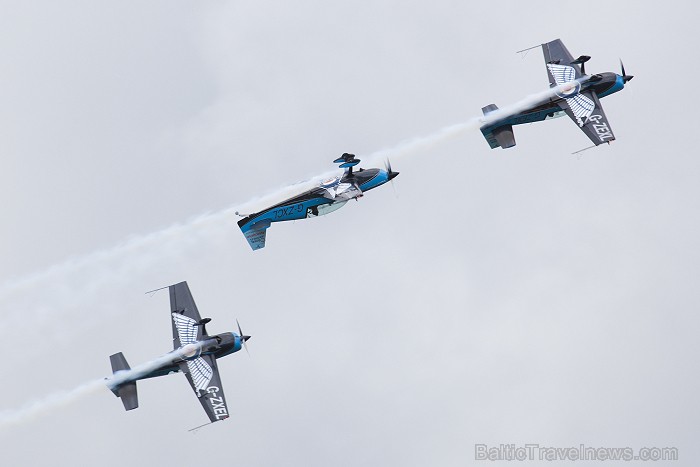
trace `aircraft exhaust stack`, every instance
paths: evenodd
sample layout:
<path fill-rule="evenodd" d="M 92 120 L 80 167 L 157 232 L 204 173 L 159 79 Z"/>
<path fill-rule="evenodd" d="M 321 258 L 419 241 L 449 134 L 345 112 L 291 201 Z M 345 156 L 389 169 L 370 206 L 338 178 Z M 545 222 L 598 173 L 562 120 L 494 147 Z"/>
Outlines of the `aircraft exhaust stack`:
<path fill-rule="evenodd" d="M 122 400 L 126 411 L 132 410 L 138 407 L 138 398 L 136 385 L 136 381 L 129 381 L 114 387 L 110 387 L 113 393 Z M 120 352 L 110 356 L 110 360 L 113 372 L 115 374 L 120 371 L 129 370 L 131 369 L 122 352 Z"/>

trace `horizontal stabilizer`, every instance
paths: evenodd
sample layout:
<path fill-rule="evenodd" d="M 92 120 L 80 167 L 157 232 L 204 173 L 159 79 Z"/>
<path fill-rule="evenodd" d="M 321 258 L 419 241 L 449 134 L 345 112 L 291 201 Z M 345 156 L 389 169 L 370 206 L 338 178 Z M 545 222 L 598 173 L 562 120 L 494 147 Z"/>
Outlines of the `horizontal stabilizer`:
<path fill-rule="evenodd" d="M 499 146 L 504 149 L 512 147 L 516 145 L 512 125 L 505 125 L 492 131 L 494 137 Z"/>
<path fill-rule="evenodd" d="M 138 407 L 138 399 L 136 383 L 135 381 L 119 386 L 116 390 L 116 395 L 122 400 L 125 410 L 132 410 Z"/>
<path fill-rule="evenodd" d="M 130 369 L 130 367 L 124 356 L 122 352 L 120 352 L 110 356 L 110 360 L 112 368 L 113 373 L 116 373 L 117 371 L 128 370 Z"/>
<path fill-rule="evenodd" d="M 500 147 L 504 149 L 512 147 L 516 145 L 512 125 L 509 124 L 497 126 L 491 126 L 494 125 L 499 125 L 497 120 L 494 124 L 481 126 L 481 131 L 487 141 L 492 149 Z M 490 104 L 482 108 L 482 111 L 485 117 L 499 108 L 494 104 Z"/>
<path fill-rule="evenodd" d="M 138 407 L 138 399 L 136 381 L 129 381 L 115 387 L 110 388 L 115 395 L 121 399 L 126 410 L 132 410 Z M 120 352 L 110 356 L 110 360 L 113 372 L 114 373 L 131 369 L 123 354 Z"/>

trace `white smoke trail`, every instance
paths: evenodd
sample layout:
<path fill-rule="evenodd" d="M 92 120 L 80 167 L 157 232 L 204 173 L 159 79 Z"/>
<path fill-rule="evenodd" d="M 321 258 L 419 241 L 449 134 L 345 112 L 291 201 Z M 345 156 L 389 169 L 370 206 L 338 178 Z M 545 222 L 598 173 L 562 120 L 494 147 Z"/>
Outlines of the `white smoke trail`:
<path fill-rule="evenodd" d="M 183 353 L 180 349 L 127 370 L 120 371 L 108 378 L 91 380 L 70 390 L 59 391 L 29 403 L 20 408 L 0 412 L 0 430 L 23 423 L 29 422 L 39 417 L 76 402 L 82 398 L 102 390 L 106 387 L 114 387 L 127 381 L 137 379 L 157 369 L 163 365 L 171 363 L 174 359 L 182 357 Z"/>
<path fill-rule="evenodd" d="M 86 330 L 109 315 L 123 312 L 124 299 L 109 291 L 113 288 L 118 289 L 139 274 L 152 270 L 153 265 L 162 263 L 173 264 L 187 251 L 199 243 L 208 242 L 215 234 L 235 227 L 233 209 L 225 209 L 218 212 L 205 214 L 183 224 L 178 224 L 150 234 L 132 238 L 116 246 L 56 265 L 45 270 L 4 284 L 0 288 L 0 302 L 5 312 L 0 327 L 13 330 L 6 336 L 41 335 L 43 344 L 48 348 L 70 342 L 73 336 Z M 96 303 L 100 304 L 99 310 L 93 309 Z"/>
<path fill-rule="evenodd" d="M 80 326 L 86 328 L 107 314 L 107 305 L 97 313 L 86 314 L 84 308 L 89 300 L 102 295 L 107 287 L 114 288 L 120 283 L 131 279 L 136 272 L 147 270 L 153 265 L 183 254 L 185 250 L 229 230 L 235 235 L 237 229 L 235 211 L 250 212 L 303 191 L 317 184 L 318 179 L 334 174 L 338 170 L 322 174 L 300 183 L 285 186 L 266 195 L 227 209 L 201 215 L 185 223 L 174 225 L 150 234 L 134 237 L 118 245 L 52 266 L 44 270 L 0 285 L 0 302 L 6 312 L 2 323 L 19 334 L 51 327 L 51 332 L 44 333 L 46 345 L 51 346 L 50 339 L 70 339 L 70 333 L 78 332 Z M 439 130 L 429 135 L 403 142 L 392 148 L 378 151 L 362 158 L 368 164 L 389 157 L 393 159 L 426 150 L 463 134 L 495 119 L 514 114 L 555 95 L 557 87 L 531 96 L 483 117 L 474 118 Z M 119 307 L 112 305 L 109 312 L 118 312 Z M 245 243 L 241 235 L 239 247 L 244 248 Z M 61 329 L 55 329 L 62 323 L 70 323 Z M 89 303 L 107 303 L 104 299 Z M 75 318 L 80 314 L 80 318 L 71 320 L 71 312 Z M 252 204 L 258 207 L 251 210 Z"/>
<path fill-rule="evenodd" d="M 384 149 L 363 157 L 363 161 L 375 163 L 388 158 L 394 160 L 418 152 L 426 151 L 438 145 L 462 135 L 472 130 L 478 129 L 485 124 L 493 123 L 497 120 L 511 116 L 553 97 L 567 85 L 560 85 L 538 93 L 532 94 L 513 104 L 500 108 L 486 116 L 472 118 L 462 123 L 452 125 L 441 129 L 429 135 L 405 141 L 389 149 Z"/>
<path fill-rule="evenodd" d="M 176 224 L 156 232 L 132 238 L 114 247 L 108 249 L 97 251 L 80 258 L 72 259 L 60 264 L 54 265 L 42 271 L 17 279 L 6 282 L 0 286 L 0 301 L 9 294 L 21 290 L 31 290 L 41 283 L 49 283 L 54 279 L 61 277 L 71 272 L 88 268 L 95 264 L 108 262 L 116 258 L 151 245 L 167 243 L 173 238 L 182 237 L 184 233 L 194 230 L 207 228 L 213 224 L 220 225 L 225 219 L 234 219 L 234 208 L 228 208 L 217 212 L 202 214 L 183 224 Z"/>
<path fill-rule="evenodd" d="M 427 151 L 438 145 L 463 135 L 469 131 L 478 129 L 483 125 L 518 113 L 553 97 L 564 88 L 566 84 L 547 89 L 541 92 L 529 95 L 519 101 L 496 110 L 486 116 L 474 117 L 464 122 L 445 127 L 425 136 L 404 141 L 391 148 L 383 149 L 370 154 L 359 156 L 365 164 L 374 165 L 388 158 L 394 160 L 418 152 Z M 338 174 L 338 170 L 332 170 L 315 176 L 311 179 L 276 190 L 261 198 L 248 201 L 243 206 L 256 204 L 262 206 L 266 203 L 280 201 L 294 194 L 317 185 L 317 181 Z"/>
<path fill-rule="evenodd" d="M 105 385 L 103 380 L 94 380 L 67 391 L 60 391 L 30 403 L 18 409 L 12 410 L 8 410 L 0 412 L 0 430 L 16 425 L 34 420 L 40 416 L 48 413 L 53 410 L 66 406 L 86 396 L 94 393 Z"/>

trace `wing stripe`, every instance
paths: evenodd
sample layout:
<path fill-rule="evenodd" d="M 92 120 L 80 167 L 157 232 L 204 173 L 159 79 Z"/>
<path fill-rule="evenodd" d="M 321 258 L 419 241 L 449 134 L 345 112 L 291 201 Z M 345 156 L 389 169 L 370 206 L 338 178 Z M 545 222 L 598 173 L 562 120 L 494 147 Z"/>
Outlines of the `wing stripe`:
<path fill-rule="evenodd" d="M 575 116 L 581 119 L 588 118 L 592 113 L 595 108 L 595 103 L 590 99 L 583 95 L 579 94 L 575 96 L 566 99 L 567 104 L 568 104 Z"/>
<path fill-rule="evenodd" d="M 548 69 L 554 78 L 557 84 L 559 85 L 573 81 L 576 79 L 576 72 L 574 68 L 570 66 L 554 64 L 547 64 Z"/>
<path fill-rule="evenodd" d="M 196 326 L 197 322 L 193 319 L 178 313 L 172 313 L 173 320 L 176 326 L 181 346 L 197 342 L 198 327 Z"/>
<path fill-rule="evenodd" d="M 193 360 L 188 360 L 186 363 L 195 388 L 199 390 L 206 390 L 213 376 L 213 370 L 205 361 L 202 357 L 200 357 Z"/>
<path fill-rule="evenodd" d="M 580 120 L 579 124 L 582 126 L 588 116 L 589 118 L 595 108 L 595 103 L 587 97 L 580 94 L 566 98 L 566 102 L 575 116 Z M 548 69 L 554 78 L 557 85 L 562 85 L 574 81 L 576 77 L 576 72 L 574 68 L 570 66 L 555 64 L 547 64 Z"/>

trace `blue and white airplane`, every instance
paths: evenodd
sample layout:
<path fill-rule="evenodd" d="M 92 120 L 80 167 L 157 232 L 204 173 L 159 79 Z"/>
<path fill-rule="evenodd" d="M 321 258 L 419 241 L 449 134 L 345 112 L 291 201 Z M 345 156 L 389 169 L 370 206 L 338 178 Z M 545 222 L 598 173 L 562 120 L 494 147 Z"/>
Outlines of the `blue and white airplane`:
<path fill-rule="evenodd" d="M 634 76 L 627 75 L 621 62 L 621 74 L 609 72 L 590 75 L 585 74 L 585 63 L 592 57 L 583 55 L 575 60 L 560 39 L 542 44 L 543 53 L 551 88 L 558 87 L 555 95 L 519 113 L 490 121 L 486 118 L 487 123 L 481 126 L 481 131 L 491 148 L 510 148 L 516 145 L 512 126 L 527 123 L 531 123 L 559 117 L 567 114 L 591 140 L 595 146 L 613 141 L 615 138 L 599 100 L 601 98 L 622 90 Z M 499 109 L 494 103 L 482 108 L 485 117 Z"/>
<path fill-rule="evenodd" d="M 247 348 L 246 342 L 251 336 L 244 335 L 238 324 L 238 333 L 232 332 L 210 335 L 206 332 L 206 324 L 211 321 L 209 317 L 202 320 L 186 281 L 168 287 L 170 295 L 173 341 L 174 350 L 157 359 L 145 370 L 139 367 L 131 369 L 122 352 L 111 355 L 110 359 L 114 376 L 106 382 L 108 386 L 116 396 L 121 399 L 126 410 L 132 410 L 138 407 L 137 380 L 163 376 L 177 372 L 183 372 L 211 422 L 221 421 L 229 417 L 229 411 L 224 394 L 217 364 L 217 359 Z"/>
<path fill-rule="evenodd" d="M 358 200 L 367 191 L 389 182 L 400 173 L 391 170 L 391 166 L 387 161 L 386 170 L 377 168 L 352 170 L 361 161 L 352 154 L 345 153 L 333 162 L 340 164 L 340 168 L 346 169 L 342 176 L 337 176 L 321 182 L 319 186 L 260 211 L 246 216 L 237 223 L 253 250 L 264 248 L 266 240 L 266 232 L 272 223 L 316 217 L 328 214 L 343 207 L 350 199 Z"/>

